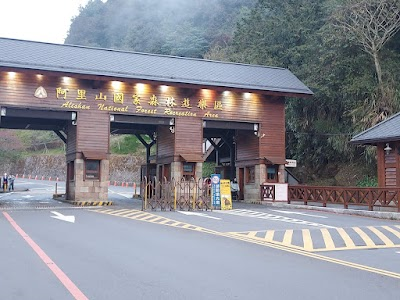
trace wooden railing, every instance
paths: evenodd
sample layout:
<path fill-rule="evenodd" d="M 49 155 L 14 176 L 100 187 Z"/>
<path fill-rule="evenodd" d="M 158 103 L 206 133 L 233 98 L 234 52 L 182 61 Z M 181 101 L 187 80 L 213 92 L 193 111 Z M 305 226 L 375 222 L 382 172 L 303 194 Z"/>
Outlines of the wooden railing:
<path fill-rule="evenodd" d="M 396 208 L 399 213 L 400 211 L 400 188 L 370 188 L 348 187 L 343 187 L 325 186 L 323 187 L 298 185 L 296 186 L 289 186 L 288 195 L 288 201 L 289 205 L 293 201 L 302 201 L 306 206 L 309 202 L 320 203 L 325 207 L 329 204 L 342 204 L 346 210 L 350 206 L 365 206 L 372 211 L 376 207 L 385 207 Z"/>

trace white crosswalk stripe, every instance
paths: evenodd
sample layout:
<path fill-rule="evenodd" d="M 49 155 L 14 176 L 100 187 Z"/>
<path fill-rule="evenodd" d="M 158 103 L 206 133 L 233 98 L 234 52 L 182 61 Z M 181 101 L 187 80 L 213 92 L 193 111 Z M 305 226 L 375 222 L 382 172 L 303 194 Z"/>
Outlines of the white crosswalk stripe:
<path fill-rule="evenodd" d="M 232 210 L 228 210 L 220 211 L 216 210 L 213 212 L 217 212 L 219 213 L 235 215 L 239 216 L 256 218 L 270 220 L 297 224 L 310 226 L 317 227 L 332 228 L 336 228 L 333 226 L 331 226 L 319 223 L 306 221 L 304 220 L 297 219 L 291 218 L 284 216 L 276 215 L 268 213 L 264 213 L 245 209 L 236 209 Z"/>

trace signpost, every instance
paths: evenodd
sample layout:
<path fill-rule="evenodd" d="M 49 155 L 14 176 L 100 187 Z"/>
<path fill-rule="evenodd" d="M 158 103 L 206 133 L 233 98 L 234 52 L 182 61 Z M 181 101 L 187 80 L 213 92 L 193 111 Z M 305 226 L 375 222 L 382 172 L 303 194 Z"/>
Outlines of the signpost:
<path fill-rule="evenodd" d="M 212 198 L 212 205 L 214 209 L 221 209 L 221 200 L 220 181 L 220 174 L 212 174 L 211 177 Z"/>

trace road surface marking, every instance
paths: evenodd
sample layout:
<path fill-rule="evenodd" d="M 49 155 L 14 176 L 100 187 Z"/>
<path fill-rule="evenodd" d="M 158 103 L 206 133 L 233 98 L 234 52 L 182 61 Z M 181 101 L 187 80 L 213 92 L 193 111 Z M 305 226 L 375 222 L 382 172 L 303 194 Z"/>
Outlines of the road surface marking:
<path fill-rule="evenodd" d="M 286 211 L 278 210 L 270 210 L 272 211 L 285 214 L 295 214 L 300 215 L 313 217 L 320 218 L 329 218 L 326 216 L 322 216 L 310 214 L 307 214 L 299 212 Z"/>
<path fill-rule="evenodd" d="M 377 245 L 372 241 L 372 240 L 363 230 L 358 227 L 353 227 L 353 230 L 360 236 L 367 246 L 371 247 L 372 248 Z"/>
<path fill-rule="evenodd" d="M 265 239 L 269 241 L 273 240 L 274 236 L 275 230 L 271 230 L 267 231 L 267 232 L 265 236 Z"/>
<path fill-rule="evenodd" d="M 343 228 L 337 228 L 337 230 L 340 235 L 344 241 L 345 244 L 347 248 L 351 249 L 355 248 L 355 245 L 353 241 L 347 233 Z"/>
<path fill-rule="evenodd" d="M 271 213 L 266 213 L 254 211 L 243 209 L 236 209 L 232 210 L 226 210 L 222 211 L 216 210 L 214 212 L 225 214 L 237 215 L 238 216 L 256 218 L 270 220 L 283 222 L 288 223 L 297 224 L 315 227 L 336 228 L 336 227 L 319 223 L 306 221 L 304 220 L 291 218 L 283 216 L 270 214 Z"/>
<path fill-rule="evenodd" d="M 53 273 L 60 281 L 64 286 L 71 294 L 75 299 L 83 300 L 88 299 L 80 290 L 70 279 L 56 264 L 41 248 L 35 241 L 30 238 L 27 234 L 11 217 L 7 212 L 3 212 L 3 214 L 13 227 L 21 236 L 28 244 L 40 258 L 44 263 Z"/>
<path fill-rule="evenodd" d="M 288 230 L 280 230 L 281 234 L 276 234 L 277 230 L 257 231 L 233 232 L 229 234 L 235 234 L 239 236 L 293 248 L 312 252 L 333 251 L 341 250 L 391 248 L 400 246 L 400 233 L 391 227 L 387 226 L 378 227 L 370 226 L 363 230 L 359 227 L 351 228 L 331 228 Z M 396 233 L 392 236 L 383 235 L 382 230 Z"/>
<path fill-rule="evenodd" d="M 180 213 L 187 215 L 192 215 L 202 217 L 208 218 L 210 219 L 221 220 L 221 218 L 217 218 L 217 217 L 210 216 L 204 213 L 195 212 L 185 211 L 177 211 Z"/>
<path fill-rule="evenodd" d="M 66 216 L 62 214 L 55 211 L 51 211 L 51 213 L 55 214 L 55 216 L 50 216 L 53 218 L 68 222 L 73 223 L 75 223 L 75 216 Z"/>
<path fill-rule="evenodd" d="M 311 234 L 309 229 L 302 229 L 303 238 L 304 248 L 304 249 L 308 251 L 312 251 L 314 249 L 313 245 L 313 241 L 311 237 Z"/>
<path fill-rule="evenodd" d="M 285 235 L 284 233 L 283 243 L 286 244 L 291 244 L 293 235 L 293 230 L 286 230 Z"/>
<path fill-rule="evenodd" d="M 335 247 L 335 245 L 331 235 L 329 231 L 325 228 L 324 227 L 321 231 L 324 242 L 326 246 L 326 248 L 330 249 L 334 249 Z"/>
<path fill-rule="evenodd" d="M 400 239 L 400 232 L 396 230 L 391 228 L 392 227 L 387 226 L 383 226 L 381 227 L 390 232 Z"/>
<path fill-rule="evenodd" d="M 369 229 L 379 237 L 386 245 L 390 246 L 394 246 L 394 244 L 389 238 L 376 228 L 371 226 L 368 226 L 370 227 L 366 227 Z"/>
<path fill-rule="evenodd" d="M 151 214 L 158 217 L 161 221 L 154 222 L 154 220 L 144 220 L 142 221 L 157 224 L 162 224 L 166 226 L 173 226 L 170 224 L 165 224 L 171 222 L 174 224 L 178 223 L 181 227 L 175 226 L 175 227 L 187 230 L 197 231 L 217 236 L 238 240 L 287 252 L 327 262 L 368 272 L 393 278 L 400 279 L 400 273 L 393 272 L 347 261 L 325 256 L 313 252 L 305 251 L 302 247 L 284 245 L 280 243 L 268 241 L 267 238 L 273 237 L 272 231 L 267 231 L 264 239 L 258 237 L 254 238 L 249 237 L 242 233 L 230 232 L 220 232 L 205 228 L 185 223 L 180 222 L 157 215 Z M 98 213 L 113 215 L 112 210 L 92 209 L 90 211 Z M 328 230 L 336 230 L 339 232 L 341 228 L 327 229 Z M 368 249 L 368 247 L 359 247 L 356 249 Z M 117 217 L 122 217 L 126 218 L 126 215 L 117 215 Z M 385 246 L 376 246 L 376 248 L 385 248 Z M 319 229 L 314 229 L 309 232 L 315 231 L 319 231 Z M 134 215 L 133 217 L 127 217 L 130 219 L 135 219 Z M 346 249 L 343 247 L 338 250 Z M 349 241 L 348 244 L 352 244 Z"/>

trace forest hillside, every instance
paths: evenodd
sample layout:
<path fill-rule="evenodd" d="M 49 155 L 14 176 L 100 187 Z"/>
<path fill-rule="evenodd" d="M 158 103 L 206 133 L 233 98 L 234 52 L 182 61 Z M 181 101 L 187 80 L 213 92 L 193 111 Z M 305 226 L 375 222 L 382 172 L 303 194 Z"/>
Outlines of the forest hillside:
<path fill-rule="evenodd" d="M 348 144 L 351 137 L 400 111 L 400 1 L 395 0 L 163 0 L 92 0 L 74 17 L 65 43 L 106 48 L 264 65 L 288 68 L 316 94 L 311 99 L 287 99 L 286 114 L 286 158 L 297 159 L 299 167 L 294 170 L 303 182 L 320 184 L 346 184 L 346 179 L 352 184 L 351 178 L 368 174 L 373 177 L 376 171 L 375 148 Z M 331 180 L 343 173 L 342 180 Z"/>

